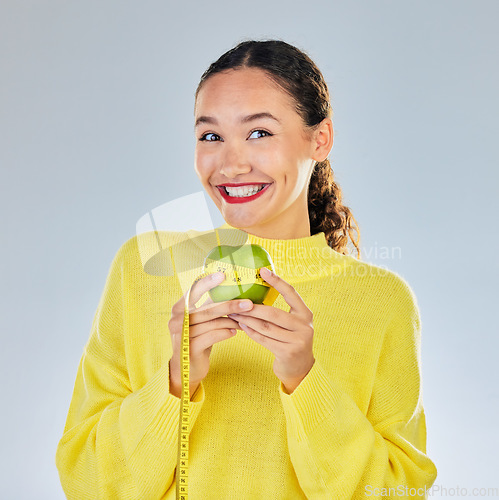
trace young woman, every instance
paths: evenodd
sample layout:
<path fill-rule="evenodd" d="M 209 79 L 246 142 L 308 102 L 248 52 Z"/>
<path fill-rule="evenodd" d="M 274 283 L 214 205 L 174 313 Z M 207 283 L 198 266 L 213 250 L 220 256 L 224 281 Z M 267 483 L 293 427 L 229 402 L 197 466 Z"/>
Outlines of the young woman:
<path fill-rule="evenodd" d="M 436 477 L 436 467 L 426 454 L 426 431 L 421 389 L 420 320 L 416 299 L 408 284 L 397 274 L 347 255 L 349 236 L 360 257 L 355 219 L 343 202 L 327 157 L 334 143 L 329 92 L 321 72 L 307 55 L 283 41 L 244 41 L 219 58 L 202 76 L 195 100 L 196 173 L 226 221 L 222 228 L 245 232 L 249 243 L 261 244 L 273 258 L 276 274 L 260 274 L 280 295 L 271 306 L 244 300 L 197 304 L 209 289 L 221 283 L 208 276 L 195 282 L 190 289 L 189 321 L 190 359 L 189 496 L 194 499 L 345 499 L 396 495 L 400 498 L 423 498 Z M 137 236 L 126 242 L 115 256 L 79 368 L 65 429 L 57 449 L 56 462 L 67 498 L 152 499 L 175 499 L 179 412 L 181 391 L 180 348 L 185 297 L 175 276 L 160 278 L 145 273 Z M 182 234 L 159 234 L 166 246 L 182 240 Z"/>

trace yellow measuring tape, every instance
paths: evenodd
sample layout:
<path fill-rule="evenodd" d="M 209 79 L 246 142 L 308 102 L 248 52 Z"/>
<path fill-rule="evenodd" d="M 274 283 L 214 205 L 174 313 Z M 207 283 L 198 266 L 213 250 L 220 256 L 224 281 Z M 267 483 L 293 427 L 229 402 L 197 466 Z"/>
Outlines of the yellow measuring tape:
<path fill-rule="evenodd" d="M 214 260 L 206 260 L 206 272 L 199 276 L 195 281 L 197 281 L 210 274 L 218 272 L 223 272 L 225 275 L 225 279 L 217 286 L 232 286 L 257 284 L 269 287 L 271 286 L 260 276 L 259 269 L 266 267 L 272 271 L 271 265 L 263 266 L 257 269 L 253 269 L 245 267 Z"/>
<path fill-rule="evenodd" d="M 187 292 L 185 301 L 183 327 L 181 342 L 181 374 L 182 386 L 181 401 L 179 421 L 179 435 L 177 465 L 176 480 L 176 498 L 180 500 L 187 500 L 188 496 L 188 464 L 189 442 L 189 403 L 190 399 L 189 380 L 189 302 L 190 288 Z"/>
<path fill-rule="evenodd" d="M 178 449 L 176 480 L 176 500 L 188 500 L 188 470 L 189 448 L 189 404 L 190 400 L 189 367 L 190 356 L 189 347 L 189 299 L 191 288 L 188 289 L 185 300 L 183 327 L 181 341 L 181 375 L 182 385 L 179 424 Z M 223 262 L 208 260 L 205 267 L 206 271 L 195 279 L 194 283 L 206 276 L 219 271 L 224 272 L 226 279 L 217 286 L 239 286 L 251 284 L 260 284 L 268 287 L 273 291 L 274 289 L 266 282 L 261 277 L 258 269 L 252 269 Z M 271 265 L 261 266 L 273 270 Z M 275 295 L 270 295 L 272 303 L 275 299 Z"/>

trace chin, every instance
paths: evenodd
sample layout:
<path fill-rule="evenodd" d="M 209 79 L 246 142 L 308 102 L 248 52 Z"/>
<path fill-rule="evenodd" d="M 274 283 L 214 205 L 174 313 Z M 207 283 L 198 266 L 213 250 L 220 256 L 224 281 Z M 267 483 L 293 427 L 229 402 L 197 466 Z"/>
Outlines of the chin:
<path fill-rule="evenodd" d="M 224 212 L 222 215 L 225 221 L 230 225 L 235 228 L 242 229 L 252 227 L 258 225 L 260 221 L 256 220 L 252 217 L 246 217 L 242 216 L 240 217 L 234 214 L 230 215 Z"/>

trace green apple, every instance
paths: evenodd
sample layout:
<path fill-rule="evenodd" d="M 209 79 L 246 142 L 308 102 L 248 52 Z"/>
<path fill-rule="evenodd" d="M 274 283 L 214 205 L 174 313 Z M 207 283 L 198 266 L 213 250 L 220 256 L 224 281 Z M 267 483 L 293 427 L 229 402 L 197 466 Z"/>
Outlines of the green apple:
<path fill-rule="evenodd" d="M 215 272 L 222 269 L 225 274 L 225 280 L 219 285 L 209 290 L 209 294 L 214 302 L 221 302 L 227 300 L 249 298 L 253 303 L 262 304 L 271 289 L 270 285 L 257 283 L 262 279 L 257 271 L 262 267 L 270 267 L 275 272 L 274 265 L 268 252 L 261 245 L 251 244 L 240 246 L 219 245 L 213 248 L 205 258 L 204 267 L 205 272 Z"/>

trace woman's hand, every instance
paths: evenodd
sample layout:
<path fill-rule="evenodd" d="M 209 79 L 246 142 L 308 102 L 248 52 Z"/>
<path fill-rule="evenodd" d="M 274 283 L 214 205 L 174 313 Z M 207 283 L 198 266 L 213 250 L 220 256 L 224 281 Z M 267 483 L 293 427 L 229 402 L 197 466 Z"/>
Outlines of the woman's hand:
<path fill-rule="evenodd" d="M 279 292 L 290 307 L 289 313 L 274 307 L 261 304 L 254 304 L 252 310 L 227 315 L 236 320 L 248 336 L 272 352 L 275 356 L 273 368 L 275 374 L 282 382 L 287 392 L 291 394 L 311 369 L 315 361 L 312 350 L 313 342 L 313 314 L 296 291 L 293 286 L 265 268 L 260 268 L 260 275 L 273 287 Z"/>
<path fill-rule="evenodd" d="M 214 344 L 232 337 L 237 333 L 235 329 L 239 327 L 238 323 L 234 320 L 224 316 L 235 312 L 244 311 L 239 304 L 246 304 L 249 310 L 254 304 L 249 300 L 232 300 L 216 303 L 209 299 L 198 308 L 194 306 L 208 290 L 217 286 L 225 279 L 223 273 L 217 281 L 211 278 L 219 273 L 213 273 L 192 284 L 189 299 L 189 341 L 190 367 L 189 371 L 190 395 L 192 396 L 199 384 L 207 376 L 209 369 L 209 357 Z M 168 325 L 171 336 L 173 353 L 169 363 L 170 367 L 170 393 L 180 398 L 182 385 L 181 381 L 180 356 L 186 292 L 172 307 L 172 315 Z"/>

